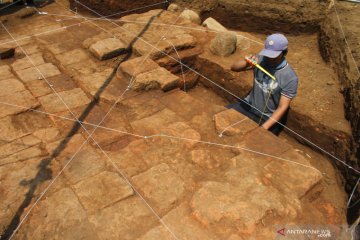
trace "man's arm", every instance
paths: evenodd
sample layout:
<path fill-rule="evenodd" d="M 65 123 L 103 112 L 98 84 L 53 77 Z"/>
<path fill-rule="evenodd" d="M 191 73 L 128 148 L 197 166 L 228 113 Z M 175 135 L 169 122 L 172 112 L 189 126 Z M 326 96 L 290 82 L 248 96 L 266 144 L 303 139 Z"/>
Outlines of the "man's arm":
<path fill-rule="evenodd" d="M 243 71 L 247 70 L 252 69 L 255 67 L 249 63 L 244 59 L 237 61 L 231 66 L 231 70 L 236 72 Z M 249 56 L 244 57 L 247 58 L 257 61 L 255 62 L 258 62 L 258 58 L 257 57 L 253 55 L 249 55 Z"/>
<path fill-rule="evenodd" d="M 264 128 L 268 130 L 269 129 L 278 121 L 282 118 L 286 111 L 289 107 L 292 99 L 284 96 L 285 95 L 281 95 L 281 96 L 278 108 L 275 111 L 271 116 L 262 126 Z"/>

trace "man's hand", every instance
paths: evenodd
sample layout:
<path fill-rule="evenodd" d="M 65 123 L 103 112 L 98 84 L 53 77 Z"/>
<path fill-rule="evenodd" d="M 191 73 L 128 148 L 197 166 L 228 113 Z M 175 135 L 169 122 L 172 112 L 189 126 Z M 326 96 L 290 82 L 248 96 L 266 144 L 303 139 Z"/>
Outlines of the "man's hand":
<path fill-rule="evenodd" d="M 246 59 L 250 59 L 253 63 L 254 60 L 257 64 L 258 60 L 258 58 L 254 55 L 247 55 L 245 58 L 236 62 L 231 66 L 231 70 L 233 71 L 237 71 L 237 72 L 246 70 L 255 68 L 254 67 L 254 65 L 249 63 Z"/>
<path fill-rule="evenodd" d="M 275 111 L 271 116 L 262 126 L 263 128 L 267 130 L 271 128 L 276 122 L 280 121 L 280 120 L 283 116 L 290 105 L 291 99 L 282 95 L 281 96 L 278 108 Z"/>
<path fill-rule="evenodd" d="M 256 63 L 257 64 L 259 60 L 255 55 L 247 55 L 246 57 L 245 55 L 245 59 L 249 65 L 254 67 Z"/>

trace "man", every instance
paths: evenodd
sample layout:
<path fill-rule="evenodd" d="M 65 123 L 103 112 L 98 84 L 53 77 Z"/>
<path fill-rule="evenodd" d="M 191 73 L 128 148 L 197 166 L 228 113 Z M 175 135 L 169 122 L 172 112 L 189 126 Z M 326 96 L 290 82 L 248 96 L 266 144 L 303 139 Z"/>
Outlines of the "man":
<path fill-rule="evenodd" d="M 286 56 L 288 49 L 288 41 L 284 35 L 280 34 L 273 34 L 268 36 L 265 42 L 265 47 L 257 56 L 251 55 L 246 57 L 246 59 L 235 62 L 230 69 L 233 71 L 242 71 L 250 69 L 254 69 L 254 81 L 252 90 L 247 97 L 241 101 L 228 105 L 228 108 L 232 108 L 240 112 L 256 122 L 264 128 L 277 135 L 283 130 L 283 127 L 286 123 L 288 110 L 292 99 L 297 95 L 298 78 L 293 70 L 286 60 Z M 268 75 L 253 64 L 254 61 L 276 78 L 274 80 Z"/>

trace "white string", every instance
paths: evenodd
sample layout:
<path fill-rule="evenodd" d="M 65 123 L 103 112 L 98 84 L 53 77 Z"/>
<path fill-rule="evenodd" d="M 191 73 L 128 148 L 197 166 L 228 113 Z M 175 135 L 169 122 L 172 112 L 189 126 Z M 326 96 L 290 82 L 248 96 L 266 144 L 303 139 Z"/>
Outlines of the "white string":
<path fill-rule="evenodd" d="M 176 59 L 160 49 L 138 36 L 129 30 L 128 30 L 108 19 L 109 22 L 126 31 L 134 35 L 135 37 L 136 38 L 167 56 L 185 67 L 189 70 L 192 71 L 210 82 L 216 86 L 220 88 L 234 97 L 248 105 L 254 109 L 261 113 L 261 111 L 247 102 L 242 99 L 238 96 L 226 89 L 194 69 L 182 63 Z M 336 160 L 340 162 L 344 165 L 358 173 L 360 173 L 360 171 L 354 168 L 327 151 L 322 148 L 304 137 L 294 131 L 280 122 L 270 116 L 269 118 L 271 119 L 291 132 L 302 139 L 310 144 L 320 150 L 324 153 Z M 74 0 L 77 2 L 79 1 Z M 90 10 L 92 9 L 87 8 Z"/>
<path fill-rule="evenodd" d="M 164 40 L 165 40 L 172 45 L 174 50 L 176 53 L 178 57 L 178 59 L 181 63 L 181 60 L 180 55 L 179 55 L 177 50 L 173 43 L 165 38 Z M 186 93 L 186 85 L 185 78 L 184 74 L 183 67 L 184 66 L 180 65 L 182 73 L 182 75 L 184 86 L 184 90 Z"/>
<path fill-rule="evenodd" d="M 181 66 L 185 65 L 187 67 L 184 63 L 183 65 L 180 61 Z M 91 136 L 90 134 L 89 138 Z"/>
<path fill-rule="evenodd" d="M 355 187 L 353 189 L 347 204 L 347 208 L 351 208 L 356 205 L 359 200 L 360 202 L 360 199 L 354 204 L 349 207 L 350 203 L 352 198 L 359 183 L 360 179 L 360 177 L 359 177 L 356 184 L 355 183 Z"/>
<path fill-rule="evenodd" d="M 1 11 L 19 2 L 23 0 L 19 0 L 17 1 L 16 1 L 12 3 L 1 8 L 0 7 L 0 11 Z"/>
<path fill-rule="evenodd" d="M 92 137 L 93 133 L 95 132 L 97 128 L 95 128 L 84 143 L 85 144 L 90 137 L 94 142 L 104 154 L 111 162 L 114 167 L 124 179 L 133 189 L 136 194 L 141 198 L 148 207 L 159 220 L 169 231 L 173 236 L 176 239 L 178 239 L 165 223 L 155 211 L 146 201 L 143 197 L 135 188 L 126 177 L 123 173 L 112 160 L 108 155 Z M 38 203 L 40 199 L 38 199 L 30 209 L 31 210 L 27 213 L 18 226 L 12 234 L 10 238 L 11 239 L 15 234 L 27 217 L 34 206 Z M 52 181 L 49 185 L 40 196 L 41 199 L 49 188 L 55 181 Z M 73 159 L 72 157 L 71 160 L 64 166 L 62 170 L 59 174 L 59 176 L 62 172 L 68 165 Z M 105 119 L 108 114 L 111 110 L 106 114 L 99 124 L 100 125 Z M 123 93 L 122 96 L 129 89 L 128 87 Z M 120 98 L 117 99 L 121 99 L 121 96 Z M 87 132 L 86 128 L 85 131 Z M 70 109 L 69 110 L 71 113 Z"/>
<path fill-rule="evenodd" d="M 224 132 L 228 129 L 238 124 L 239 124 L 248 119 L 246 116 L 245 118 L 230 125 L 223 129 L 221 133 L 220 132 L 219 137 L 222 137 Z"/>
<path fill-rule="evenodd" d="M 39 12 L 40 13 L 44 15 L 57 16 L 67 17 L 68 19 L 72 18 L 75 19 L 87 19 L 85 20 L 80 22 L 80 24 L 89 22 L 98 21 L 108 21 L 108 19 L 98 18 L 91 18 L 82 16 L 80 17 L 72 16 L 68 15 Z M 211 32 L 216 33 L 221 32 L 221 31 L 199 28 L 190 27 L 178 25 L 173 25 L 162 23 L 152 23 L 152 25 L 155 25 L 167 27 L 171 28 L 172 27 L 197 31 L 206 32 Z M 40 33 L 23 37 L 15 40 L 19 41 L 27 39 L 32 37 L 33 36 L 39 36 L 47 33 L 64 29 L 79 25 L 79 23 L 75 23 L 77 24 L 73 24 L 58 28 L 53 30 L 47 31 Z M 147 22 L 139 21 L 124 20 L 118 19 L 120 20 L 111 20 L 114 22 L 135 23 L 143 24 L 147 24 Z M 262 45 L 264 44 L 260 42 L 239 34 L 236 34 L 236 36 L 243 38 L 258 44 Z M 14 40 L 13 40 L 5 42 L 1 43 L 0 42 L 0 46 L 14 42 Z"/>
<path fill-rule="evenodd" d="M 157 137 L 163 137 L 175 139 L 179 140 L 188 141 L 206 144 L 212 145 L 220 147 L 234 148 L 239 149 L 250 152 L 260 155 L 270 157 L 276 159 L 282 160 L 295 164 L 314 169 L 318 171 L 316 168 L 307 165 L 301 164 L 291 160 L 272 155 L 262 152 L 247 148 L 237 146 L 233 145 L 217 143 L 218 142 L 204 141 L 195 139 L 180 137 L 169 135 L 165 135 L 161 133 L 148 136 L 146 135 L 141 135 L 115 129 L 102 126 L 90 123 L 83 121 L 78 121 L 85 125 L 87 125 L 100 128 L 105 130 L 122 133 L 123 134 L 129 135 L 143 139 L 147 139 Z M 0 104 L 16 107 L 43 114 L 51 116 L 70 121 L 77 122 L 77 120 L 66 117 L 61 116 L 38 110 L 21 106 L 0 101 Z"/>

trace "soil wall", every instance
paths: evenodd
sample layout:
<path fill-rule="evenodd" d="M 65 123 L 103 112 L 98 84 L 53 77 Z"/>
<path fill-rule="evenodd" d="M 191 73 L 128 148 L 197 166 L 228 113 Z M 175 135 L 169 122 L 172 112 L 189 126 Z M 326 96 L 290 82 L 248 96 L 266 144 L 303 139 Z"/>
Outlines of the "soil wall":
<path fill-rule="evenodd" d="M 330 0 L 269 0 L 265 1 L 261 0 L 210 0 L 206 1 L 202 0 L 196 0 L 192 1 L 184 0 L 173 1 L 181 6 L 195 9 L 200 13 L 202 18 L 204 19 L 210 16 L 218 20 L 228 28 L 235 28 L 239 30 L 252 32 L 257 31 L 266 31 L 297 32 L 314 32 L 319 30 L 319 22 L 321 22 L 325 16 L 325 12 L 329 5 Z"/>
<path fill-rule="evenodd" d="M 104 16 L 109 16 L 117 18 L 126 15 L 136 13 L 141 13 L 146 12 L 152 9 L 157 9 L 161 8 L 166 9 L 168 5 L 167 1 L 161 0 L 143 0 L 139 1 L 129 0 L 122 0 L 118 1 L 108 0 L 80 0 L 81 3 L 87 6 L 98 13 Z M 69 0 L 71 9 L 77 8 L 77 10 L 87 10 L 85 7 L 77 3 L 73 0 Z"/>

